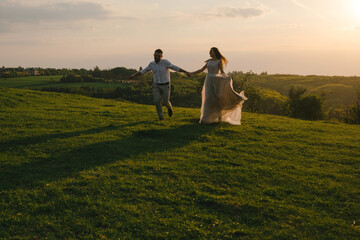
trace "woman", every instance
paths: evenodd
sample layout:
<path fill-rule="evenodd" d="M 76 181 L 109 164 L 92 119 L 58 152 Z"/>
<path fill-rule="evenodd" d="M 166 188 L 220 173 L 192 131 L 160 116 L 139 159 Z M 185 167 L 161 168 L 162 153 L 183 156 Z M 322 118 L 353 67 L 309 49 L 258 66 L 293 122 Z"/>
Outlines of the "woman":
<path fill-rule="evenodd" d="M 191 73 L 192 74 L 197 74 L 202 72 L 207 68 L 208 73 L 204 82 L 202 93 L 202 102 L 200 119 L 200 123 L 227 122 L 234 125 L 241 125 L 241 115 L 242 105 L 246 98 L 243 91 L 239 93 L 235 92 L 233 88 L 232 79 L 225 74 L 223 69 L 229 61 L 221 54 L 217 48 L 213 47 L 209 52 L 211 59 L 207 60 L 205 65 L 200 69 Z"/>

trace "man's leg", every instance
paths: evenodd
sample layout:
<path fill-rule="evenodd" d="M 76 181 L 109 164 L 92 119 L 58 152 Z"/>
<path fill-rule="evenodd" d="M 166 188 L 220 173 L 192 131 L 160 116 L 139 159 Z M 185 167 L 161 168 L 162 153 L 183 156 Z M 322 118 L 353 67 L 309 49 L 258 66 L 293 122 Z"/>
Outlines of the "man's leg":
<path fill-rule="evenodd" d="M 162 120 L 164 119 L 162 110 L 161 99 L 161 91 L 160 87 L 156 84 L 154 82 L 153 87 L 153 100 L 156 107 L 157 113 L 160 120 Z"/>
<path fill-rule="evenodd" d="M 163 98 L 163 102 L 164 104 L 168 109 L 168 113 L 171 118 L 173 111 L 172 105 L 170 101 L 170 99 L 171 85 L 169 84 L 167 85 L 165 85 L 161 86 Z"/>

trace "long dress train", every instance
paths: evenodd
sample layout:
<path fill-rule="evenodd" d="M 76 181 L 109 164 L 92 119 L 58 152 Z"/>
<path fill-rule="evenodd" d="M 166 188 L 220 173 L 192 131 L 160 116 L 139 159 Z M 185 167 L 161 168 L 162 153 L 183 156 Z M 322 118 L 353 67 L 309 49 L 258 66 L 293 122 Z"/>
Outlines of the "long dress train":
<path fill-rule="evenodd" d="M 244 90 L 237 94 L 233 88 L 233 84 L 232 79 L 224 74 L 220 74 L 219 71 L 218 64 L 220 60 L 208 60 L 207 67 L 208 73 L 204 82 L 202 93 L 202 102 L 200 120 L 201 124 L 202 123 L 227 122 L 234 125 L 240 125 L 241 123 L 242 104 L 247 99 L 244 94 Z"/>

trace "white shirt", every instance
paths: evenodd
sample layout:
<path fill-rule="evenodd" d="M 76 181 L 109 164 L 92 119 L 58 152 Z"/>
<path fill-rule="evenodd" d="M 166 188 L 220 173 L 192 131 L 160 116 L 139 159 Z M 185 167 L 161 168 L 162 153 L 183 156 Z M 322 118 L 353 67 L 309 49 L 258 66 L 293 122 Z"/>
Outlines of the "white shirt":
<path fill-rule="evenodd" d="M 169 83 L 170 81 L 170 73 L 169 69 L 171 69 L 175 71 L 179 71 L 181 69 L 180 68 L 172 64 L 167 60 L 166 59 L 161 59 L 158 64 L 154 61 L 150 62 L 148 66 L 144 69 L 140 71 L 143 74 L 148 73 L 146 72 L 152 71 L 153 73 L 154 83 L 161 83 L 159 84 Z"/>

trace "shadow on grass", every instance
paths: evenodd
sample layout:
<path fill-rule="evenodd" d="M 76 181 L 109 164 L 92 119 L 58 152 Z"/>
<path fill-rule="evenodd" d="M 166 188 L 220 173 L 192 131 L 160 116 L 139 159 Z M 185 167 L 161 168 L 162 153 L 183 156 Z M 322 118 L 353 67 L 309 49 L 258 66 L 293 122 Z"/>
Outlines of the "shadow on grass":
<path fill-rule="evenodd" d="M 38 136 L 21 138 L 7 141 L 3 142 L 0 142 L 0 152 L 4 152 L 14 147 L 19 147 L 19 145 L 24 146 L 46 142 L 52 139 L 62 139 L 74 137 L 82 135 L 100 133 L 105 131 L 109 131 L 109 130 L 122 128 L 135 126 L 143 124 L 150 124 L 150 122 L 146 121 L 142 121 L 140 122 L 136 122 L 118 126 L 111 125 L 92 129 L 89 129 L 82 131 L 62 132 L 57 134 L 43 135 Z"/>
<path fill-rule="evenodd" d="M 185 146 L 191 142 L 197 140 L 200 136 L 213 129 L 213 126 L 209 126 L 191 123 L 177 128 L 157 130 L 153 129 L 134 132 L 133 134 L 115 141 L 107 141 L 88 145 L 84 147 L 71 149 L 70 151 L 58 154 L 53 153 L 51 157 L 45 158 L 39 158 L 19 165 L 3 167 L 0 171 L 0 190 L 23 188 L 30 188 L 45 184 L 62 178 L 69 177 L 80 171 L 91 169 L 91 168 L 116 162 L 143 154 L 161 152 L 180 147 Z M 50 139 L 71 137 L 89 133 L 99 133 L 110 129 L 107 127 L 102 127 L 83 131 L 43 136 L 12 141 L 11 144 L 21 143 L 28 144 L 40 143 Z M 124 126 L 111 126 L 114 128 L 124 128 Z M 136 125 L 142 123 L 133 123 Z"/>
<path fill-rule="evenodd" d="M 260 226 L 267 221 L 272 221 L 278 218 L 277 217 L 272 209 L 268 209 L 263 207 L 263 206 L 251 204 L 250 203 L 238 204 L 231 203 L 217 199 L 213 199 L 208 197 L 201 196 L 196 199 L 195 203 L 199 208 L 209 212 L 209 213 L 218 215 L 221 214 L 227 218 L 231 218 L 238 222 L 249 225 Z"/>

